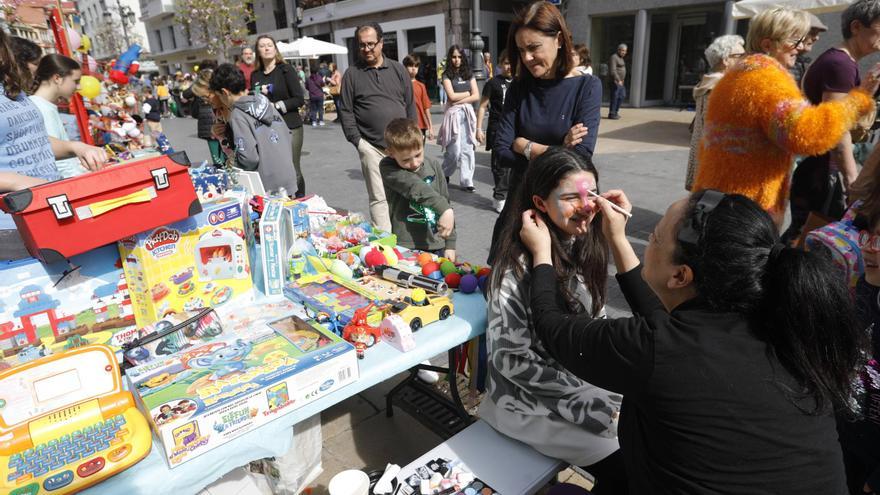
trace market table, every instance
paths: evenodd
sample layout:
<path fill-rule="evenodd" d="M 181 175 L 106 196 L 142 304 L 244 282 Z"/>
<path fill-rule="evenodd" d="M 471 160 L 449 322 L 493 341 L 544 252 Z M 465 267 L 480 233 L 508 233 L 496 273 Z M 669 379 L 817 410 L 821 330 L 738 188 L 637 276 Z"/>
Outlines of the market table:
<path fill-rule="evenodd" d="M 362 391 L 399 374 L 422 362 L 484 333 L 486 328 L 486 305 L 482 295 L 456 293 L 453 298 L 456 312 L 451 318 L 428 325 L 413 335 L 417 345 L 414 350 L 403 354 L 385 342 L 367 350 L 365 359 L 359 361 L 359 380 L 274 420 L 173 469 L 169 468 L 154 439 L 152 450 L 146 458 L 129 469 L 82 492 L 86 494 L 139 495 L 153 495 L 157 493 L 194 494 L 236 467 L 261 458 L 284 455 L 292 446 L 292 426 Z"/>

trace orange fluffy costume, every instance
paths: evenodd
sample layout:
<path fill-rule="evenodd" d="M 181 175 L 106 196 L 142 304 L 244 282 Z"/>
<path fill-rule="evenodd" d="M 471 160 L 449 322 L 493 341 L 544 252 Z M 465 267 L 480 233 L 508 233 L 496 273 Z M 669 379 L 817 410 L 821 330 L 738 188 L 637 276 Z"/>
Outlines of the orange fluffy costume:
<path fill-rule="evenodd" d="M 785 212 L 794 155 L 818 155 L 827 152 L 837 144 L 845 132 L 852 128 L 858 117 L 871 109 L 875 103 L 869 94 L 859 88 L 853 89 L 845 98 L 813 106 L 803 96 L 791 75 L 774 59 L 762 54 L 752 54 L 725 73 L 710 95 L 699 152 L 700 167 L 692 190 L 712 189 L 741 194 L 753 199 L 780 222 Z"/>

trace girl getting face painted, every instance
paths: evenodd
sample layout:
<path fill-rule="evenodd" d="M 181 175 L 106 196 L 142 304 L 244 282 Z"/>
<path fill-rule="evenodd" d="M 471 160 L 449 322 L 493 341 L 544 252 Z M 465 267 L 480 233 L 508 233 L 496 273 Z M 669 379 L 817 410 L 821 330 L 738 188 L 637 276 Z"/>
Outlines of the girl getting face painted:
<path fill-rule="evenodd" d="M 547 197 L 543 198 L 536 194 L 532 196 L 532 201 L 537 209 L 543 212 L 561 232 L 570 236 L 577 236 L 584 235 L 589 232 L 591 223 L 598 210 L 595 198 L 587 192 L 598 193 L 595 175 L 590 172 L 582 170 L 577 170 L 563 177 Z"/>

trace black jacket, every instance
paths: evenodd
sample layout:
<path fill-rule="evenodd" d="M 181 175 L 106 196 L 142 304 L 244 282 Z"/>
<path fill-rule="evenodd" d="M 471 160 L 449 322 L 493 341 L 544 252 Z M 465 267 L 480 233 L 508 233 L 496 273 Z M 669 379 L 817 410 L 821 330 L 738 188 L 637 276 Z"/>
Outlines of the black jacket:
<path fill-rule="evenodd" d="M 766 344 L 754 336 L 746 319 L 739 314 L 714 312 L 698 299 L 685 302 L 668 313 L 641 277 L 641 267 L 616 276 L 634 315 L 630 318 L 592 319 L 588 314 L 568 315 L 558 291 L 555 269 L 547 264 L 533 268 L 531 307 L 537 332 L 549 353 L 569 370 L 589 383 L 624 395 L 618 432 L 631 494 L 817 494 L 838 495 L 846 493 L 842 456 L 832 412 L 816 415 L 804 414 L 782 391 L 795 385 L 792 377 L 776 359 L 768 356 Z M 797 404 L 809 410 L 810 400 L 802 400 Z"/>
<path fill-rule="evenodd" d="M 197 136 L 202 139 L 210 139 L 214 138 L 211 132 L 215 119 L 213 109 L 207 100 L 194 94 L 190 87 L 183 92 L 183 99 L 192 100 L 191 112 L 193 117 L 197 118 Z"/>
<path fill-rule="evenodd" d="M 278 63 L 270 74 L 265 74 L 259 68 L 255 69 L 251 76 L 251 89 L 257 84 L 264 86 L 272 83 L 272 91 L 267 95 L 273 104 L 279 101 L 283 102 L 285 108 L 279 110 L 289 129 L 302 128 L 303 122 L 298 110 L 305 104 L 303 87 L 296 70 L 286 63 Z"/>

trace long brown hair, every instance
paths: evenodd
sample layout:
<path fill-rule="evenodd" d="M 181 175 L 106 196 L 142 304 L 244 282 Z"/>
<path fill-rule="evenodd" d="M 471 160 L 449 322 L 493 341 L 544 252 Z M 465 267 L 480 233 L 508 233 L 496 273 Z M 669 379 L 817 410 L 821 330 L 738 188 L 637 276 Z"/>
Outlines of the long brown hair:
<path fill-rule="evenodd" d="M 2 29 L 0 29 L 0 77 L 6 94 L 10 99 L 14 99 L 22 92 L 29 78 L 25 77 L 20 67 L 15 58 L 11 48 L 8 34 Z"/>
<path fill-rule="evenodd" d="M 598 189 L 599 174 L 591 160 L 563 147 L 552 147 L 531 163 L 521 184 L 508 200 L 513 202 L 497 245 L 501 247 L 495 256 L 489 290 L 493 291 L 500 288 L 502 278 L 507 271 L 511 270 L 517 279 L 522 279 L 527 268 L 531 266 L 531 255 L 521 240 L 522 213 L 534 207 L 532 198 L 534 194 L 547 199 L 553 190 L 570 174 L 582 171 L 590 172 L 595 178 Z M 572 243 L 567 242 L 560 231 L 546 214 L 538 212 L 548 226 L 552 241 L 552 259 L 564 300 L 572 313 L 587 311 L 593 316 L 597 316 L 605 304 L 608 272 L 608 247 L 601 229 L 601 216 L 596 215 L 593 219 L 587 234 L 576 237 Z M 582 277 L 592 300 L 591 308 L 584 308 L 570 287 L 570 282 L 578 276 Z"/>
<path fill-rule="evenodd" d="M 529 28 L 540 32 L 547 36 L 555 37 L 559 35 L 561 39 L 556 61 L 556 79 L 562 79 L 574 68 L 572 55 L 573 49 L 573 44 L 570 32 L 561 14 L 557 8 L 543 0 L 538 0 L 529 5 L 526 9 L 519 11 L 511 24 L 509 31 L 507 43 L 507 50 L 514 75 L 517 79 L 524 77 L 532 77 L 522 62 L 519 50 L 516 41 L 516 32 L 522 28 Z"/>
<path fill-rule="evenodd" d="M 281 64 L 285 63 L 283 57 L 278 49 L 276 40 L 272 36 L 266 35 L 261 35 L 257 37 L 254 45 L 254 49 L 256 56 L 256 62 L 257 68 L 261 71 L 265 70 L 265 66 L 262 58 L 259 53 L 258 47 L 260 40 L 265 39 L 271 40 L 276 51 L 275 60 L 277 66 Z"/>

